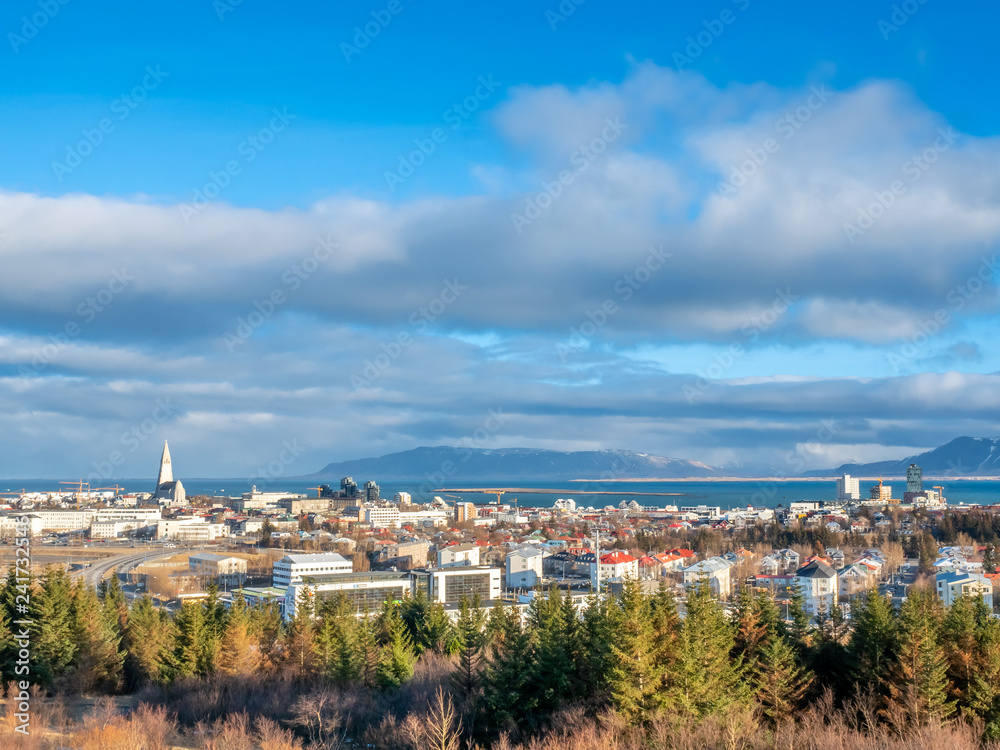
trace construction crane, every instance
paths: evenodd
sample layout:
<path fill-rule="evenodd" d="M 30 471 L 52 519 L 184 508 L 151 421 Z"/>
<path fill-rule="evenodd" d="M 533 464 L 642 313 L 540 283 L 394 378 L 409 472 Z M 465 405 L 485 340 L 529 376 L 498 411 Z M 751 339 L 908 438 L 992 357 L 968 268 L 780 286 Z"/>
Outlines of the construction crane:
<path fill-rule="evenodd" d="M 317 498 L 321 498 L 322 487 L 308 487 L 307 490 L 316 490 L 317 492 Z"/>
<path fill-rule="evenodd" d="M 500 497 L 507 491 L 503 489 L 482 489 L 478 491 L 484 494 L 496 494 L 497 498 L 496 503 L 498 506 L 500 503 Z"/>
<path fill-rule="evenodd" d="M 116 485 L 108 487 L 91 488 L 91 491 L 114 490 L 115 494 L 115 500 L 119 497 L 121 491 L 125 488 L 117 484 Z"/>
<path fill-rule="evenodd" d="M 80 499 L 85 485 L 87 488 L 88 497 L 89 499 L 90 485 L 82 480 L 77 481 L 60 481 L 59 484 L 74 485 L 78 487 L 77 492 L 73 494 L 76 501 L 76 508 L 79 509 Z"/>

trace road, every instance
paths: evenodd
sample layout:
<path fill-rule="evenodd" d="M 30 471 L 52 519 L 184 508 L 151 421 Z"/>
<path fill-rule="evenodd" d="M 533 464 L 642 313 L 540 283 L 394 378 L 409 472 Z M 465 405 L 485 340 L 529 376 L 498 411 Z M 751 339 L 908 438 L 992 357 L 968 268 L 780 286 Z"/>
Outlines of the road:
<path fill-rule="evenodd" d="M 128 553 L 96 561 L 87 567 L 71 572 L 70 576 L 78 578 L 82 577 L 87 584 L 96 588 L 109 572 L 116 569 L 121 573 L 126 573 L 145 562 L 167 559 L 179 554 L 194 554 L 198 552 L 209 551 L 209 548 L 200 549 L 173 549 L 161 552 L 150 549 L 140 552 L 134 552 L 130 549 Z"/>

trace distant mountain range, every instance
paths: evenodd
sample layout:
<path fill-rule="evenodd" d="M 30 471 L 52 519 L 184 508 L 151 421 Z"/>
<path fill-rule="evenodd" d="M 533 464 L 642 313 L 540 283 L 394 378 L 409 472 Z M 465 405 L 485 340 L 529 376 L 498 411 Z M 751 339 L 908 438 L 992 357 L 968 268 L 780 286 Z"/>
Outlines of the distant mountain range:
<path fill-rule="evenodd" d="M 830 470 L 808 472 L 805 476 L 834 476 L 846 473 L 857 476 L 905 477 L 907 467 L 913 463 L 921 467 L 925 476 L 1000 476 L 1000 438 L 959 437 L 930 451 L 896 460 L 859 464 L 845 464 Z"/>
<path fill-rule="evenodd" d="M 393 480 L 413 480 L 444 476 L 448 484 L 463 481 L 531 479 L 548 480 L 713 477 L 724 475 L 721 470 L 699 462 L 621 450 L 577 451 L 569 452 L 520 448 L 498 449 L 478 449 L 438 446 L 420 448 L 378 457 L 331 463 L 307 478 L 318 480 L 337 480 L 347 475 L 360 479 Z"/>

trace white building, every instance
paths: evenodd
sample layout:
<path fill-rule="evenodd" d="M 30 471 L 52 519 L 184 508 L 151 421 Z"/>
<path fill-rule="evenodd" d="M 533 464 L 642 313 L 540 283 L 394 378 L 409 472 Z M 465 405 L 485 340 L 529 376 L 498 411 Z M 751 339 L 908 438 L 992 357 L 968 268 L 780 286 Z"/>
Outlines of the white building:
<path fill-rule="evenodd" d="M 814 560 L 796 571 L 794 580 L 794 584 L 802 593 L 805 600 L 805 606 L 807 613 L 814 615 L 819 611 L 821 603 L 825 606 L 827 613 L 831 610 L 838 597 L 838 572 L 821 560 Z"/>
<path fill-rule="evenodd" d="M 198 516 L 176 519 L 164 519 L 157 522 L 156 538 L 185 541 L 211 541 L 221 537 L 228 536 L 228 527 L 224 524 L 209 523 L 205 518 Z"/>
<path fill-rule="evenodd" d="M 281 587 L 302 582 L 304 577 L 311 577 L 341 573 L 351 573 L 353 568 L 351 561 L 336 553 L 325 553 L 321 554 L 290 554 L 273 563 L 272 568 L 273 586 Z"/>
<path fill-rule="evenodd" d="M 703 580 L 707 580 L 712 592 L 716 597 L 725 598 L 731 594 L 731 563 L 719 557 L 713 557 L 685 568 L 682 573 L 684 587 L 688 588 Z"/>
<path fill-rule="evenodd" d="M 936 574 L 936 590 L 939 597 L 945 607 L 951 606 L 955 601 L 963 596 L 973 598 L 983 596 L 991 612 L 993 608 L 993 582 L 981 573 L 963 572 L 946 572 Z"/>
<path fill-rule="evenodd" d="M 398 506 L 382 505 L 373 505 L 365 504 L 362 510 L 364 522 L 376 528 L 389 528 L 396 529 L 401 528 L 400 511 Z"/>
<path fill-rule="evenodd" d="M 507 555 L 505 563 L 506 569 L 506 585 L 507 589 L 532 588 L 542 580 L 542 563 L 544 556 L 541 550 L 530 547 L 526 547 L 513 551 Z"/>
<path fill-rule="evenodd" d="M 476 544 L 466 543 L 442 548 L 437 551 L 437 564 L 439 568 L 465 566 L 478 566 L 480 563 L 480 548 Z"/>
<path fill-rule="evenodd" d="M 424 588 L 430 602 L 452 605 L 457 605 L 463 597 L 471 603 L 477 595 L 482 603 L 500 598 L 502 569 L 493 567 L 476 565 L 438 569 L 430 571 L 411 571 L 415 589 Z"/>
<path fill-rule="evenodd" d="M 189 556 L 189 569 L 192 575 L 200 576 L 236 578 L 241 576 L 245 577 L 247 572 L 247 562 L 244 558 L 207 553 L 200 553 Z"/>
<path fill-rule="evenodd" d="M 860 490 L 859 479 L 848 474 L 844 474 L 843 476 L 837 479 L 837 500 L 860 500 Z"/>

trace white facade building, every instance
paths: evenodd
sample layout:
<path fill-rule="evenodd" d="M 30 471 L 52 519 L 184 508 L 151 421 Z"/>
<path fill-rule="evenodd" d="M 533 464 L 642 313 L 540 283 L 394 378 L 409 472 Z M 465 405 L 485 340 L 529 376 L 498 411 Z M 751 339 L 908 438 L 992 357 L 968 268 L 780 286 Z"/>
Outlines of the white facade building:
<path fill-rule="evenodd" d="M 506 569 L 506 585 L 507 589 L 532 588 L 542 580 L 542 567 L 544 555 L 540 549 L 526 547 L 513 551 L 507 555 L 505 563 Z"/>
<path fill-rule="evenodd" d="M 288 555 L 273 563 L 272 568 L 273 586 L 278 587 L 283 587 L 302 582 L 304 577 L 310 577 L 343 573 L 350 573 L 353 568 L 351 561 L 336 553 L 325 553 L 321 554 L 294 554 Z"/>
<path fill-rule="evenodd" d="M 845 474 L 837 479 L 837 500 L 860 500 L 860 490 L 859 479 L 848 474 Z"/>
<path fill-rule="evenodd" d="M 439 568 L 465 566 L 478 566 L 480 563 L 480 549 L 476 544 L 467 543 L 442 548 L 437 551 L 437 563 Z"/>
<path fill-rule="evenodd" d="M 796 571 L 794 585 L 803 593 L 807 613 L 814 615 L 819 611 L 821 604 L 825 606 L 827 613 L 831 610 L 839 595 L 838 572 L 821 560 L 814 560 Z"/>

